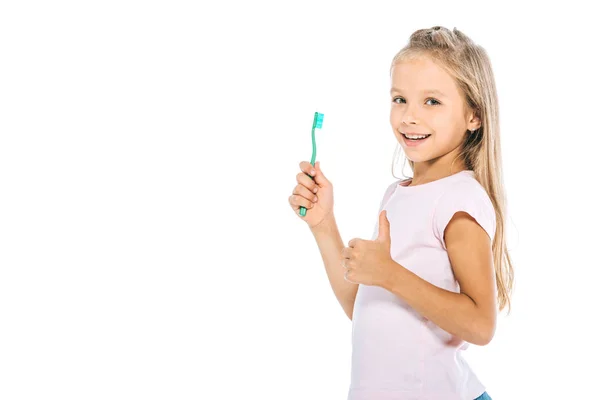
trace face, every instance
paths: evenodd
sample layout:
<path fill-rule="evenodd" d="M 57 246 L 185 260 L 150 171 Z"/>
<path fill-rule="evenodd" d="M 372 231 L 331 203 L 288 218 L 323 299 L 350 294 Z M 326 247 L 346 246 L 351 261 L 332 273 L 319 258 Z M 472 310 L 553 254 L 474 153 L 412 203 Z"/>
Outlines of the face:
<path fill-rule="evenodd" d="M 462 95 L 451 76 L 427 57 L 423 56 L 417 60 L 403 61 L 396 64 L 392 69 L 390 98 L 391 102 L 390 122 L 395 136 L 400 143 L 407 157 L 416 164 L 428 161 L 444 164 L 449 159 L 448 166 L 460 150 L 460 146 L 468 130 L 477 129 L 480 125 L 479 119 L 467 108 Z M 401 134 L 411 132 L 417 134 L 429 134 L 428 138 L 418 141 L 410 141 Z M 439 92 L 427 92 L 434 89 Z"/>

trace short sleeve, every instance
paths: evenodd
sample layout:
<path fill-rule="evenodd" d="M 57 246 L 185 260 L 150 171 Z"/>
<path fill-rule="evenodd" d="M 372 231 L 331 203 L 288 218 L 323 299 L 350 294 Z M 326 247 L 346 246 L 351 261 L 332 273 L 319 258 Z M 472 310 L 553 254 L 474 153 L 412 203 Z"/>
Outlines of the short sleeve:
<path fill-rule="evenodd" d="M 433 224 L 434 234 L 441 244 L 444 249 L 446 249 L 446 244 L 444 238 L 444 231 L 455 213 L 462 211 L 467 213 L 474 218 L 477 222 L 487 233 L 491 241 L 493 241 L 496 228 L 496 223 L 495 210 L 491 201 L 484 188 L 476 182 L 464 181 L 453 186 L 441 195 L 436 204 L 433 216 Z"/>
<path fill-rule="evenodd" d="M 383 209 L 383 208 L 393 193 L 399 181 L 395 181 L 395 182 L 389 185 L 384 193 L 383 197 L 380 203 L 379 210 L 376 217 L 376 222 L 373 234 L 371 240 L 375 240 L 378 236 L 379 232 L 379 225 L 378 227 L 379 221 L 379 215 Z"/>

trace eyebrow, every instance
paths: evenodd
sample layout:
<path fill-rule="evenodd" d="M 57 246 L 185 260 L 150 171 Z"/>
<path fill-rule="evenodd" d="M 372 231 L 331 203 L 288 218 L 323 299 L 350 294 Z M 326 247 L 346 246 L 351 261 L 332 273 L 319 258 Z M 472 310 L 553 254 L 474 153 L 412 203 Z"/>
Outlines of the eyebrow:
<path fill-rule="evenodd" d="M 424 90 L 423 93 L 428 94 L 437 94 L 443 97 L 447 96 L 446 95 L 440 91 L 436 89 L 427 89 L 429 90 Z M 401 90 L 397 88 L 393 87 L 390 91 L 390 93 L 395 92 L 401 92 Z"/>

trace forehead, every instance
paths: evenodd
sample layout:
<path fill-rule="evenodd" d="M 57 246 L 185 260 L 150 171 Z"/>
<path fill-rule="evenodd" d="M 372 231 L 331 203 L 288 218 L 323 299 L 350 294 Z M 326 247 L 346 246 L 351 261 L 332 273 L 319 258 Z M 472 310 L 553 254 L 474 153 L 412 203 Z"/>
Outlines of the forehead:
<path fill-rule="evenodd" d="M 415 94 L 427 91 L 436 90 L 450 97 L 458 95 L 458 90 L 454 80 L 451 75 L 433 61 L 426 57 L 416 59 L 401 61 L 395 64 L 392 70 L 391 77 L 391 85 L 392 91 L 399 90 L 402 92 L 413 93 Z"/>

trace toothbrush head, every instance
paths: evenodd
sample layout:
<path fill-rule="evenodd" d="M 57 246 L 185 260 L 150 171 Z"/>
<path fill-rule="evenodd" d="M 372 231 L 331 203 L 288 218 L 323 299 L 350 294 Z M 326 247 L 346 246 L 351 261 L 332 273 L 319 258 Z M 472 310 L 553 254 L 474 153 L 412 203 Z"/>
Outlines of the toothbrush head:
<path fill-rule="evenodd" d="M 321 129 L 322 127 L 323 122 L 324 114 L 316 112 L 315 113 L 315 126 L 313 127 Z"/>

